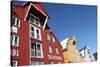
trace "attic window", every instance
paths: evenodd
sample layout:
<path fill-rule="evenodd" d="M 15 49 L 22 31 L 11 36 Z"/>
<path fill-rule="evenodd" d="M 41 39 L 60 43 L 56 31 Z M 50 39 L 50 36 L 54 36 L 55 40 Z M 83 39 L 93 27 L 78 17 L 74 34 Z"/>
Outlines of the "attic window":
<path fill-rule="evenodd" d="M 30 15 L 30 19 L 31 23 L 39 27 L 40 27 L 40 22 L 39 18 L 34 15 L 31 13 Z"/>

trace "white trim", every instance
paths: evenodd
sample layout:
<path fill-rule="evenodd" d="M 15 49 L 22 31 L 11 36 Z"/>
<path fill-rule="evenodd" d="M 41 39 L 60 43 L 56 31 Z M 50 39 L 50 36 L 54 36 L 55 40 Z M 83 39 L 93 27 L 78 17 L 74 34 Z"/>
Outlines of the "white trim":
<path fill-rule="evenodd" d="M 40 19 L 31 13 L 29 14 L 35 18 L 30 18 L 33 19 L 29 22 L 33 22 L 33 24 L 37 26 L 40 27 L 41 26 L 40 23 Z M 38 24 L 39 25 L 36 24 L 36 20 Z M 34 19 L 38 19 L 38 22 L 37 20 Z"/>
<path fill-rule="evenodd" d="M 44 27 L 43 25 L 43 30 L 44 30 L 48 19 L 48 15 L 45 20 Z"/>
<path fill-rule="evenodd" d="M 30 3 L 29 7 L 25 16 L 24 21 L 25 21 L 27 16 L 28 16 L 29 11 L 32 5 L 34 7 L 41 12 L 44 16 L 49 17 L 45 14 L 34 5 L 31 3 Z"/>
<path fill-rule="evenodd" d="M 28 17 L 28 14 L 32 4 L 30 2 L 30 4 L 26 13 L 24 20 L 25 22 L 27 15 Z"/>
<path fill-rule="evenodd" d="M 34 5 L 32 4 L 35 8 L 41 12 L 44 16 L 48 16 L 44 13 Z"/>
<path fill-rule="evenodd" d="M 53 36 L 51 36 L 53 42 L 55 42 L 55 37 Z"/>
<path fill-rule="evenodd" d="M 12 16 L 12 18 L 15 18 L 14 26 L 18 27 L 20 27 L 20 19 L 15 16 Z M 17 19 L 19 21 L 17 24 Z M 16 25 L 18 24 L 18 26 Z M 13 21 L 12 22 L 13 24 Z M 12 24 L 12 26 L 13 26 L 13 25 Z"/>
<path fill-rule="evenodd" d="M 19 55 L 18 50 L 19 49 L 12 49 L 11 52 L 11 56 L 18 56 Z"/>
<path fill-rule="evenodd" d="M 12 39 L 11 43 L 12 41 L 11 45 L 13 46 L 17 46 L 18 48 L 19 44 L 19 36 L 13 35 L 12 36 L 11 41 Z M 17 44 L 15 44 L 15 37 L 17 37 Z"/>
<path fill-rule="evenodd" d="M 50 46 L 48 46 L 49 52 L 50 54 L 53 53 L 52 47 Z"/>
<path fill-rule="evenodd" d="M 29 33 L 29 50 L 30 60 L 29 64 L 31 65 L 31 42 L 30 35 L 30 31 Z M 30 30 L 30 20 L 29 22 L 29 32 Z"/>
<path fill-rule="evenodd" d="M 43 58 L 43 54 L 42 45 L 41 43 L 36 42 L 35 46 L 36 44 L 36 53 L 37 51 L 37 44 L 41 45 L 40 46 L 41 56 L 35 55 L 37 56 L 32 56 L 32 55 L 31 53 L 31 57 L 39 58 Z M 30 52 L 31 52 L 31 51 L 30 50 Z"/>
<path fill-rule="evenodd" d="M 30 37 L 40 40 L 42 40 L 41 36 L 41 32 L 40 28 L 37 27 L 32 24 L 30 24 Z M 32 30 L 31 32 L 31 27 L 35 28 L 34 29 L 34 33 L 33 31 L 34 34 L 34 38 L 31 34 Z M 37 38 L 37 34 L 36 30 L 40 31 L 39 32 L 39 38 Z"/>

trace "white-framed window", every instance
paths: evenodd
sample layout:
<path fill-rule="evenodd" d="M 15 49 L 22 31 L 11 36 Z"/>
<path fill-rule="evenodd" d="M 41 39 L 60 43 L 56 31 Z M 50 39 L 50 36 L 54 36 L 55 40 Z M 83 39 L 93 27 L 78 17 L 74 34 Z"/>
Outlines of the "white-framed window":
<path fill-rule="evenodd" d="M 59 52 L 58 48 L 55 48 L 56 55 L 57 54 L 59 54 Z"/>
<path fill-rule="evenodd" d="M 11 45 L 13 46 L 17 46 L 18 48 L 19 44 L 19 36 L 15 35 L 12 35 L 11 38 Z"/>
<path fill-rule="evenodd" d="M 30 19 L 31 23 L 32 23 L 37 26 L 40 27 L 40 22 L 39 18 L 34 15 L 31 13 L 30 15 Z"/>
<path fill-rule="evenodd" d="M 11 61 L 11 66 L 12 66 L 16 67 L 17 65 L 17 61 Z"/>
<path fill-rule="evenodd" d="M 45 63 L 42 61 L 31 61 L 31 65 L 41 65 Z"/>
<path fill-rule="evenodd" d="M 12 16 L 11 26 L 12 25 L 13 26 L 20 27 L 20 19 L 16 18 L 18 17 Z"/>
<path fill-rule="evenodd" d="M 13 56 L 18 56 L 19 54 L 18 55 L 18 50 L 16 49 L 12 49 L 11 54 Z"/>
<path fill-rule="evenodd" d="M 58 64 L 61 64 L 61 61 L 58 61 Z"/>
<path fill-rule="evenodd" d="M 49 53 L 53 53 L 52 47 L 50 46 L 48 46 L 48 49 Z"/>
<path fill-rule="evenodd" d="M 54 62 L 52 61 L 50 61 L 50 64 L 54 64 Z"/>
<path fill-rule="evenodd" d="M 53 35 L 52 37 L 52 41 L 55 42 L 55 39 Z"/>
<path fill-rule="evenodd" d="M 85 50 L 84 49 L 80 51 L 80 57 L 83 57 L 81 58 L 85 57 Z"/>
<path fill-rule="evenodd" d="M 41 40 L 41 33 L 39 28 L 31 24 L 30 25 L 30 33 L 31 37 L 36 39 Z"/>
<path fill-rule="evenodd" d="M 51 35 L 47 34 L 47 40 L 50 40 L 50 36 Z"/>
<path fill-rule="evenodd" d="M 37 43 L 31 43 L 31 57 L 42 58 L 43 58 L 43 53 L 42 48 L 42 44 L 35 42 Z"/>

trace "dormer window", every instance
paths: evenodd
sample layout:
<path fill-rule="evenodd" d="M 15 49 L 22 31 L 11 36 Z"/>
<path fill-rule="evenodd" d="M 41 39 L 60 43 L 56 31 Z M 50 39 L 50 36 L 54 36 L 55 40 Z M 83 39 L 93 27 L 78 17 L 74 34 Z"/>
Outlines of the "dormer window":
<path fill-rule="evenodd" d="M 32 14 L 30 14 L 30 19 L 31 23 L 39 27 L 40 27 L 40 22 L 39 18 Z"/>

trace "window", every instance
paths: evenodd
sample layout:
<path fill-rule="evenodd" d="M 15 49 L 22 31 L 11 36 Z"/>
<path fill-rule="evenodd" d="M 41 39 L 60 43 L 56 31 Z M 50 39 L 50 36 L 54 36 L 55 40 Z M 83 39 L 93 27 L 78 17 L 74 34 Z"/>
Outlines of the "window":
<path fill-rule="evenodd" d="M 32 57 L 43 58 L 42 45 L 39 43 L 31 43 L 31 55 Z"/>
<path fill-rule="evenodd" d="M 56 55 L 57 54 L 59 54 L 59 52 L 58 48 L 55 48 Z"/>
<path fill-rule="evenodd" d="M 17 61 L 11 61 L 11 66 L 15 66 L 13 67 L 17 66 Z"/>
<path fill-rule="evenodd" d="M 31 65 L 41 65 L 45 63 L 41 61 L 31 61 Z"/>
<path fill-rule="evenodd" d="M 52 54 L 52 47 L 50 45 L 48 49 L 50 50 L 48 50 L 50 54 L 51 52 Z"/>
<path fill-rule="evenodd" d="M 11 40 L 12 47 L 13 46 L 19 46 L 19 36 L 14 35 L 10 36 L 12 37 Z"/>
<path fill-rule="evenodd" d="M 85 50 L 81 50 L 83 51 L 80 51 L 80 57 L 82 57 L 82 59 L 85 55 Z"/>
<path fill-rule="evenodd" d="M 50 64 L 54 64 L 54 62 L 52 61 L 50 61 Z"/>
<path fill-rule="evenodd" d="M 12 56 L 18 56 L 18 50 L 16 49 L 12 49 L 12 53 L 11 51 Z"/>
<path fill-rule="evenodd" d="M 58 60 L 58 64 L 61 64 L 60 60 L 59 62 Z"/>
<path fill-rule="evenodd" d="M 50 36 L 51 35 L 47 34 L 47 40 L 50 40 Z"/>
<path fill-rule="evenodd" d="M 55 42 L 55 39 L 52 35 L 52 41 Z"/>
<path fill-rule="evenodd" d="M 29 25 L 31 26 L 30 30 L 31 28 L 30 33 L 31 37 L 36 39 L 41 40 L 41 36 L 40 29 L 37 27 L 33 25 Z"/>
<path fill-rule="evenodd" d="M 21 27 L 20 26 L 20 21 L 17 17 L 13 16 L 12 15 L 12 19 L 11 26 Z"/>
<path fill-rule="evenodd" d="M 31 26 L 31 36 L 34 37 L 35 37 L 35 34 L 34 27 Z"/>
<path fill-rule="evenodd" d="M 32 14 L 30 14 L 30 18 L 31 22 L 32 23 L 37 26 L 40 27 L 40 22 L 39 18 Z"/>

